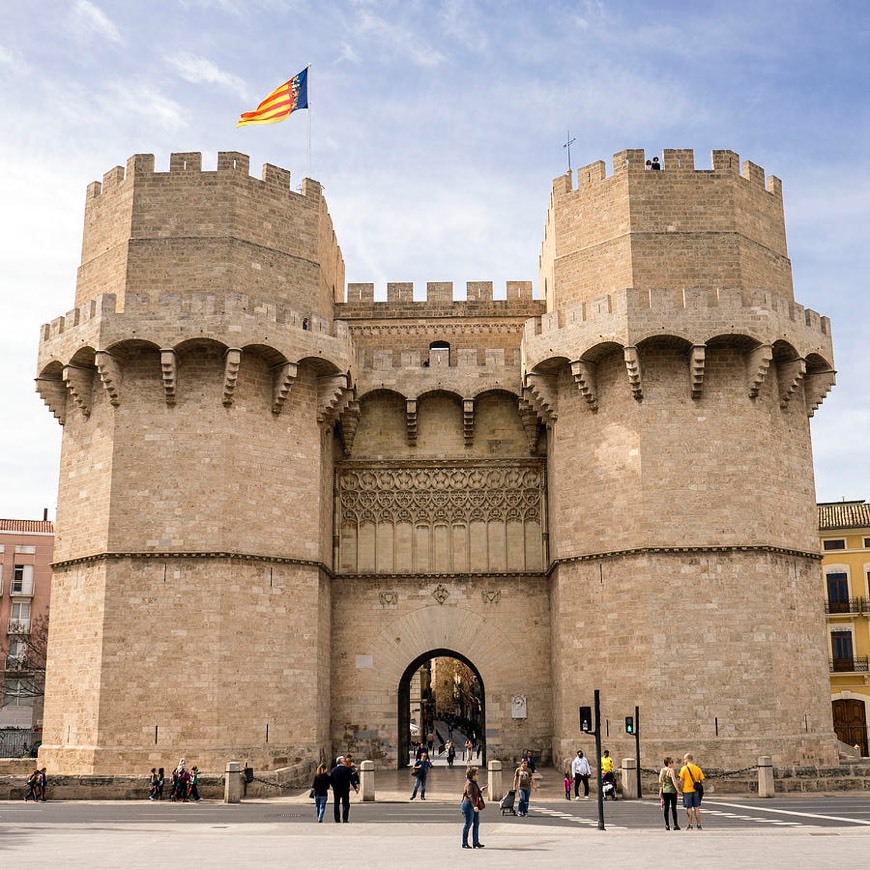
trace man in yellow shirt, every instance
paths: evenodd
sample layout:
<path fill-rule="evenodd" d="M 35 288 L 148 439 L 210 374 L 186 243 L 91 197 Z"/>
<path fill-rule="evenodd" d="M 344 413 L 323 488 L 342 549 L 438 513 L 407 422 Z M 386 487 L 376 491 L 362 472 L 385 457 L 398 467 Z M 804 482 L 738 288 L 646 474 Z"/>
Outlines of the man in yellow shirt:
<path fill-rule="evenodd" d="M 702 830 L 700 819 L 700 804 L 704 788 L 701 784 L 705 778 L 702 770 L 693 763 L 693 757 L 692 753 L 685 753 L 684 758 L 684 764 L 679 773 L 682 784 L 683 803 L 687 813 L 687 826 L 691 831 L 693 824 L 693 813 L 696 829 Z"/>
<path fill-rule="evenodd" d="M 604 750 L 600 759 L 601 771 L 601 779 L 600 786 L 603 790 L 603 794 L 605 798 L 610 796 L 612 800 L 617 800 L 616 785 L 616 781 L 614 771 L 614 763 L 608 750 Z"/>

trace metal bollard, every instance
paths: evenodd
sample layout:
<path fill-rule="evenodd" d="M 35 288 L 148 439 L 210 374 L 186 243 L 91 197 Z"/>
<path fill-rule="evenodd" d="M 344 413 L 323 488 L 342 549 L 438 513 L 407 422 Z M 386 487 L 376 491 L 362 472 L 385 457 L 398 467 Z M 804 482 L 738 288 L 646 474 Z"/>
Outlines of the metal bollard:
<path fill-rule="evenodd" d="M 224 803 L 241 803 L 242 781 L 242 765 L 238 762 L 231 761 L 227 763 L 225 778 Z"/>
<path fill-rule="evenodd" d="M 494 803 L 501 800 L 504 795 L 502 776 L 502 762 L 498 760 L 488 761 L 487 767 L 488 769 L 488 792 L 484 799 Z"/>
<path fill-rule="evenodd" d="M 363 760 L 360 765 L 360 793 L 362 801 L 375 801 L 375 782 L 374 763 L 370 760 Z"/>
<path fill-rule="evenodd" d="M 772 758 L 769 756 L 761 756 L 758 760 L 758 796 L 761 798 L 772 798 L 775 794 L 775 787 L 772 763 Z"/>

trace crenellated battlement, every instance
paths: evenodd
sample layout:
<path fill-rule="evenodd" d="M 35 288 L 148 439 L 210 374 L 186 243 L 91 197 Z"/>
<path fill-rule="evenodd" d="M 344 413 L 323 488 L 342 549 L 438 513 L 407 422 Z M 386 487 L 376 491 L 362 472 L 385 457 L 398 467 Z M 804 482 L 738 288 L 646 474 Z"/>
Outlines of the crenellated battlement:
<path fill-rule="evenodd" d="M 386 286 L 386 298 L 375 299 L 375 285 L 371 283 L 351 283 L 347 285 L 346 305 L 356 309 L 367 310 L 406 305 L 418 310 L 425 308 L 441 308 L 465 303 L 479 307 L 483 305 L 501 309 L 514 308 L 525 304 L 535 308 L 532 281 L 506 281 L 504 299 L 493 299 L 493 281 L 468 281 L 465 298 L 460 298 L 455 295 L 453 282 L 427 282 L 425 299 L 414 299 L 414 282 L 389 282 Z"/>
<path fill-rule="evenodd" d="M 777 319 L 790 321 L 800 328 L 819 335 L 820 341 L 830 343 L 831 325 L 828 317 L 768 290 L 757 288 L 746 291 L 736 288 L 695 288 L 642 290 L 631 288 L 605 295 L 590 302 L 546 313 L 538 319 L 527 321 L 525 335 L 543 335 L 579 324 L 586 324 L 596 329 L 623 317 L 636 316 L 646 324 L 659 320 L 663 326 L 692 318 L 692 314 L 697 313 L 701 319 L 715 319 L 723 325 L 747 319 L 760 319 L 773 314 Z"/>
<path fill-rule="evenodd" d="M 300 196 L 316 199 L 322 198 L 322 188 L 318 182 L 307 178 L 303 179 L 299 193 L 291 189 L 291 171 L 268 163 L 263 165 L 259 179 L 250 175 L 250 157 L 244 153 L 228 152 L 218 152 L 216 170 L 203 170 L 201 152 L 174 152 L 170 154 L 168 172 L 159 172 L 155 169 L 156 163 L 154 154 L 137 154 L 130 157 L 125 166 L 117 165 L 105 173 L 102 181 L 92 181 L 87 188 L 87 199 L 91 200 L 118 192 L 132 184 L 170 177 L 175 182 L 191 181 L 196 176 L 221 180 L 245 179 L 259 182 L 260 192 L 265 196 L 284 195 Z"/>
<path fill-rule="evenodd" d="M 251 319 L 305 332 L 346 340 L 350 337 L 347 325 L 340 321 L 333 321 L 308 311 L 299 311 L 274 300 L 266 300 L 239 293 L 214 294 L 171 292 L 129 293 L 120 299 L 116 294 L 102 294 L 71 310 L 41 327 L 41 342 L 50 342 L 79 327 L 115 318 L 132 323 L 158 322 L 177 323 L 185 319 L 198 321 L 202 318 Z"/>
<path fill-rule="evenodd" d="M 777 176 L 766 176 L 763 168 L 748 160 L 741 162 L 738 153 L 728 150 L 715 150 L 711 152 L 711 169 L 700 169 L 695 167 L 694 149 L 666 149 L 662 150 L 661 171 L 652 171 L 650 180 L 663 178 L 660 172 L 684 176 L 690 173 L 705 175 L 714 174 L 729 175 L 739 178 L 751 185 L 781 199 L 782 193 L 782 182 Z M 648 172 L 646 165 L 647 156 L 644 149 L 625 149 L 614 154 L 612 160 L 612 174 L 608 177 L 605 161 L 599 160 L 578 169 L 576 175 L 578 189 L 624 175 Z M 573 176 L 567 173 L 553 180 L 553 194 L 569 193 L 573 188 Z"/>

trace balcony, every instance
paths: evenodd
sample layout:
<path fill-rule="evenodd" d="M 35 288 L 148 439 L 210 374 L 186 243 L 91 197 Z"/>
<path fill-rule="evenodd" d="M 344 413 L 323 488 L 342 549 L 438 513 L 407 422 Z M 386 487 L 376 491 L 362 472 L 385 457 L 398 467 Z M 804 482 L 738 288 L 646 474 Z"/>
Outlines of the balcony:
<path fill-rule="evenodd" d="M 10 595 L 14 597 L 33 597 L 33 577 L 14 577 L 11 582 L 10 587 Z"/>
<path fill-rule="evenodd" d="M 7 632 L 10 634 L 29 634 L 31 629 L 31 622 L 30 618 L 9 619 Z"/>
<path fill-rule="evenodd" d="M 825 606 L 825 612 L 829 615 L 854 615 L 867 613 L 870 608 L 870 601 L 866 598 L 860 596 L 855 598 L 838 601 L 826 601 Z"/>
<path fill-rule="evenodd" d="M 867 656 L 862 657 L 838 658 L 833 658 L 829 660 L 829 669 L 831 673 L 866 673 L 870 672 L 870 663 Z"/>
<path fill-rule="evenodd" d="M 6 656 L 6 671 L 16 671 L 25 670 L 27 665 L 27 658 L 26 654 L 16 654 Z"/>

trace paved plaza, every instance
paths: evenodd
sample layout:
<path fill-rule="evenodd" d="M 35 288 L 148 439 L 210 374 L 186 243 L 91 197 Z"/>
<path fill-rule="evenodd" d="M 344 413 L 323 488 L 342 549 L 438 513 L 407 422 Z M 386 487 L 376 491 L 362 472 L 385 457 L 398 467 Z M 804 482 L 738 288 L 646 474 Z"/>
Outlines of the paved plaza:
<path fill-rule="evenodd" d="M 453 868 L 458 862 L 483 867 L 563 868 L 573 866 L 660 868 L 688 853 L 695 868 L 792 868 L 812 870 L 862 864 L 870 850 L 870 796 L 863 793 L 777 797 L 769 800 L 726 794 L 704 800 L 702 831 L 664 831 L 656 797 L 605 803 L 605 831 L 598 830 L 596 801 L 565 801 L 554 771 L 545 771 L 526 819 L 502 816 L 496 803 L 489 803 L 481 823 L 482 851 L 463 851 L 460 847 L 461 818 L 457 808 L 464 768 L 435 769 L 425 802 L 409 802 L 411 778 L 406 771 L 379 771 L 377 801 L 364 803 L 354 796 L 348 825 L 333 823 L 331 799 L 324 824 L 317 824 L 306 789 L 289 796 L 230 805 L 211 800 L 193 804 L 154 803 L 143 801 L 26 803 L 22 801 L 0 801 L 0 868 L 24 867 L 50 870 L 146 868 L 181 862 L 209 868 L 245 868 L 344 865 L 355 868 Z"/>

